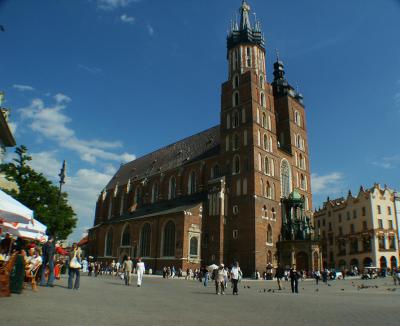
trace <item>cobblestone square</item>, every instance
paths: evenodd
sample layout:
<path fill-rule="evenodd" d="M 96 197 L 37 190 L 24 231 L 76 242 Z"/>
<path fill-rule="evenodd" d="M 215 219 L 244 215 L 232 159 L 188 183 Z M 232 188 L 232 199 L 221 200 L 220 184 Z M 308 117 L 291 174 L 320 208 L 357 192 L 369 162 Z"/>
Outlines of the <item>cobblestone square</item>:
<path fill-rule="evenodd" d="M 145 325 L 209 325 L 264 325 L 268 324 L 279 325 L 336 325 L 340 324 L 353 325 L 399 325 L 400 287 L 394 287 L 391 278 L 366 281 L 358 280 L 332 281 L 329 286 L 321 283 L 317 286 L 313 280 L 302 281 L 299 286 L 300 293 L 296 295 L 290 292 L 290 283 L 285 281 L 283 291 L 277 291 L 276 281 L 261 281 L 245 280 L 240 283 L 239 296 L 233 296 L 229 285 L 225 296 L 216 296 L 212 282 L 206 289 L 199 281 L 178 279 L 163 279 L 157 276 L 145 277 L 143 287 L 139 288 L 134 285 L 127 287 L 119 278 L 108 276 L 91 277 L 81 276 L 81 288 L 77 291 L 66 289 L 67 278 L 62 278 L 54 288 L 40 288 L 35 294 L 29 287 L 20 295 L 13 294 L 11 298 L 1 298 L 0 313 L 3 325 L 130 325 L 138 324 Z M 359 288 L 363 285 L 368 288 Z"/>

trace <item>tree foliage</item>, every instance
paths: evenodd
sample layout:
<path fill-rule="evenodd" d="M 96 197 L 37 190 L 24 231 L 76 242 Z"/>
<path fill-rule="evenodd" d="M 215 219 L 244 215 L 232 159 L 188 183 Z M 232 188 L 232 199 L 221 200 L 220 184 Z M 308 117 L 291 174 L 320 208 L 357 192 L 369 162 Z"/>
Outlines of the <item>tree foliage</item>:
<path fill-rule="evenodd" d="M 35 218 L 47 226 L 47 233 L 61 239 L 66 239 L 76 226 L 77 220 L 74 212 L 72 208 L 68 203 L 68 195 L 64 192 L 59 193 L 59 188 L 50 181 L 44 177 L 44 175 L 35 171 L 28 163 L 33 159 L 28 154 L 28 149 L 22 145 L 16 148 L 15 152 L 18 156 L 10 163 L 1 164 L 0 169 L 5 175 L 7 180 L 13 181 L 17 184 L 19 191 L 11 190 L 4 190 L 27 207 L 33 210 L 35 214 Z"/>

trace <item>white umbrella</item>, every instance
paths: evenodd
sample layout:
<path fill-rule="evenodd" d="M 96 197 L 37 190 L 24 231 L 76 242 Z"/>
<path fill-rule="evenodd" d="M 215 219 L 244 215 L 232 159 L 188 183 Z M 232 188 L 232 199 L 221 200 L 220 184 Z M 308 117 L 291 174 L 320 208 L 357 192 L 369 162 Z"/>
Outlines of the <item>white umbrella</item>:
<path fill-rule="evenodd" d="M 211 265 L 206 268 L 210 271 L 214 271 L 212 270 L 218 269 L 219 266 L 215 265 L 217 264 L 213 264 Z"/>
<path fill-rule="evenodd" d="M 23 223 L 28 223 L 33 220 L 33 211 L 28 208 L 1 190 L 0 191 L 0 222 L 7 222 L 14 223 L 12 222 Z"/>
<path fill-rule="evenodd" d="M 11 234 L 11 235 L 27 239 L 33 240 L 37 240 L 41 242 L 46 242 L 48 238 L 44 233 L 39 232 L 32 230 L 27 230 L 29 229 L 18 227 L 25 224 L 18 223 L 14 223 L 2 222 L 4 223 L 0 223 L 0 234 L 7 233 Z"/>

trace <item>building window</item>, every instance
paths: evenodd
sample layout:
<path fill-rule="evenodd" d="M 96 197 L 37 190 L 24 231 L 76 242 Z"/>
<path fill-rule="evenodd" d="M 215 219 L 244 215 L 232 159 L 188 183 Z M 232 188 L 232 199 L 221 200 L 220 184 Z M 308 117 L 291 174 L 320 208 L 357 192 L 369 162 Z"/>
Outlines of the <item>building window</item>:
<path fill-rule="evenodd" d="M 388 215 L 391 215 L 391 208 L 389 205 L 387 208 Z"/>
<path fill-rule="evenodd" d="M 230 129 L 231 121 L 230 117 L 231 118 L 230 114 L 227 114 L 226 119 L 226 128 L 229 129 Z"/>
<path fill-rule="evenodd" d="M 385 237 L 384 235 L 380 235 L 378 238 L 378 243 L 379 249 L 384 250 L 386 248 L 385 241 Z"/>
<path fill-rule="evenodd" d="M 377 208 L 378 214 L 381 214 L 381 206 L 379 205 L 377 205 Z"/>
<path fill-rule="evenodd" d="M 233 239 L 238 239 L 238 230 L 236 229 L 234 230 L 233 231 Z"/>
<path fill-rule="evenodd" d="M 322 226 L 325 227 L 326 223 L 325 219 L 323 219 L 322 222 Z"/>
<path fill-rule="evenodd" d="M 134 198 L 134 202 L 136 205 L 140 205 L 141 203 L 141 189 L 138 185 L 135 189 Z"/>
<path fill-rule="evenodd" d="M 243 135 L 243 145 L 246 146 L 247 146 L 247 130 L 244 130 Z"/>
<path fill-rule="evenodd" d="M 233 95 L 233 106 L 235 107 L 239 105 L 239 92 L 236 91 Z"/>
<path fill-rule="evenodd" d="M 367 223 L 368 222 L 364 221 L 362 223 L 363 231 L 367 231 L 368 230 Z"/>
<path fill-rule="evenodd" d="M 362 207 L 362 216 L 365 217 L 366 215 L 366 208 L 364 207 Z"/>
<path fill-rule="evenodd" d="M 395 246 L 396 241 L 396 237 L 393 235 L 389 235 L 388 239 L 389 243 L 389 249 L 395 250 L 396 248 L 396 244 Z"/>
<path fill-rule="evenodd" d="M 388 221 L 389 229 L 393 229 L 393 221 L 391 220 Z"/>
<path fill-rule="evenodd" d="M 260 97 L 260 102 L 262 107 L 265 107 L 265 96 L 263 92 L 261 92 Z"/>
<path fill-rule="evenodd" d="M 267 242 L 268 244 L 272 244 L 273 242 L 273 236 L 272 229 L 271 225 L 268 225 L 267 232 Z"/>
<path fill-rule="evenodd" d="M 236 74 L 233 79 L 234 81 L 233 85 L 235 89 L 238 88 L 239 84 L 239 75 Z"/>
<path fill-rule="evenodd" d="M 301 126 L 301 116 L 299 112 L 297 111 L 296 110 L 294 116 L 295 124 L 298 125 L 300 128 Z"/>
<path fill-rule="evenodd" d="M 241 112 L 242 123 L 245 123 L 246 121 L 246 113 L 244 107 Z"/>
<path fill-rule="evenodd" d="M 176 198 L 176 180 L 174 176 L 171 176 L 169 180 L 169 188 L 168 199 L 172 199 Z"/>
<path fill-rule="evenodd" d="M 382 219 L 378 219 L 378 227 L 381 229 L 383 229 L 383 220 Z"/>
<path fill-rule="evenodd" d="M 281 162 L 281 189 L 282 197 L 283 197 L 287 198 L 289 195 L 291 191 L 291 177 L 290 166 L 287 160 L 285 159 L 284 158 Z"/>
<path fill-rule="evenodd" d="M 350 233 L 353 234 L 355 233 L 355 229 L 354 224 L 351 224 L 350 227 Z"/>
<path fill-rule="evenodd" d="M 194 194 L 196 191 L 196 185 L 197 181 L 196 179 L 196 175 L 195 171 L 192 171 L 189 176 L 188 185 L 188 194 Z"/>
<path fill-rule="evenodd" d="M 332 231 L 332 224 L 330 221 L 328 224 L 328 230 L 331 231 Z"/>
<path fill-rule="evenodd" d="M 238 111 L 234 111 L 233 114 L 233 116 L 232 127 L 235 128 L 239 126 L 239 113 Z"/>
<path fill-rule="evenodd" d="M 239 147 L 239 137 L 237 133 L 235 133 L 233 139 L 233 150 L 237 150 Z"/>
<path fill-rule="evenodd" d="M 274 208 L 272 208 L 271 211 L 272 215 L 272 219 L 275 220 L 276 220 L 276 212 Z"/>
<path fill-rule="evenodd" d="M 270 175 L 270 168 L 269 161 L 268 157 L 265 157 L 264 160 L 264 172 L 269 175 Z"/>
<path fill-rule="evenodd" d="M 264 134 L 263 139 L 263 147 L 265 151 L 269 151 L 269 145 L 268 138 L 266 134 Z"/>
<path fill-rule="evenodd" d="M 338 214 L 338 222 L 341 223 L 342 221 L 342 215 L 340 214 Z"/>
<path fill-rule="evenodd" d="M 189 251 L 190 257 L 194 257 L 192 258 L 198 257 L 199 240 L 198 237 L 194 237 L 190 238 L 190 247 Z"/>
<path fill-rule="evenodd" d="M 350 212 L 348 211 L 347 210 L 346 215 L 347 220 L 350 220 Z"/>
<path fill-rule="evenodd" d="M 167 257 L 171 257 L 175 256 L 175 225 L 173 221 L 168 221 L 164 228 L 163 241 L 163 256 Z"/>
<path fill-rule="evenodd" d="M 159 186 L 157 182 L 154 182 L 152 188 L 151 204 L 152 203 L 153 203 L 157 202 L 159 194 Z"/>
<path fill-rule="evenodd" d="M 122 235 L 121 247 L 122 246 L 130 246 L 131 244 L 130 228 L 128 224 L 124 229 Z"/>
<path fill-rule="evenodd" d="M 229 139 L 229 135 L 227 135 L 225 139 L 226 147 L 226 151 L 229 151 L 230 143 Z"/>
<path fill-rule="evenodd" d="M 300 176 L 300 187 L 302 190 L 306 190 L 307 189 L 307 185 L 305 177 L 302 173 Z"/>
<path fill-rule="evenodd" d="M 263 75 L 260 75 L 259 79 L 260 87 L 263 88 L 264 88 L 264 79 Z"/>
<path fill-rule="evenodd" d="M 339 230 L 339 235 L 342 236 L 343 234 L 343 230 L 341 226 L 337 229 Z"/>
<path fill-rule="evenodd" d="M 266 128 L 266 115 L 264 112 L 262 115 L 262 127 L 265 128 Z"/>
<path fill-rule="evenodd" d="M 246 195 L 247 193 L 247 178 L 244 178 L 243 181 L 243 195 Z"/>
<path fill-rule="evenodd" d="M 211 172 L 211 176 L 212 180 L 214 178 L 218 178 L 220 175 L 220 169 L 218 164 L 215 164 L 212 169 Z"/>
<path fill-rule="evenodd" d="M 103 254 L 107 257 L 112 257 L 113 245 L 113 230 L 114 229 L 110 228 L 107 233 L 106 235 L 105 248 L 105 254 Z"/>
<path fill-rule="evenodd" d="M 246 49 L 246 61 L 247 67 L 251 67 L 251 49 L 252 48 L 248 47 Z"/>
<path fill-rule="evenodd" d="M 240 157 L 237 155 L 236 154 L 233 160 L 233 174 L 239 174 L 240 172 Z"/>
<path fill-rule="evenodd" d="M 259 129 L 257 132 L 257 145 L 260 146 L 261 146 L 261 134 Z"/>
<path fill-rule="evenodd" d="M 270 199 L 272 198 L 272 191 L 269 181 L 267 181 L 266 186 L 266 197 Z"/>
<path fill-rule="evenodd" d="M 357 211 L 355 210 L 353 210 L 353 219 L 356 219 L 357 217 Z"/>
<path fill-rule="evenodd" d="M 142 228 L 140 236 L 140 253 L 142 257 L 149 257 L 150 255 L 150 250 L 151 232 L 151 228 L 149 223 L 145 223 Z"/>
<path fill-rule="evenodd" d="M 350 253 L 358 253 L 358 239 L 356 238 L 352 238 L 350 241 Z"/>
<path fill-rule="evenodd" d="M 260 180 L 261 194 L 263 196 L 265 196 L 265 192 L 264 183 L 263 179 Z"/>

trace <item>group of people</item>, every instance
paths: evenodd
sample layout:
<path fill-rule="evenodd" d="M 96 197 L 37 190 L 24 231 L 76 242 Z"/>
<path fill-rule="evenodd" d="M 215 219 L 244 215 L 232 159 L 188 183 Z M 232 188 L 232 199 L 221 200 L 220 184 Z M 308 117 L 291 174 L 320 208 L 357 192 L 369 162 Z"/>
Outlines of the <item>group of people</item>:
<path fill-rule="evenodd" d="M 211 275 L 208 268 L 206 267 L 203 268 L 202 272 L 204 280 L 204 286 L 208 286 L 209 277 L 214 280 L 216 293 L 218 295 L 224 295 L 228 285 L 229 280 L 232 283 L 233 295 L 238 295 L 239 293 L 238 288 L 238 284 L 242 277 L 242 272 L 239 266 L 239 262 L 235 262 L 230 270 L 222 263 L 216 268 L 211 271 Z"/>

